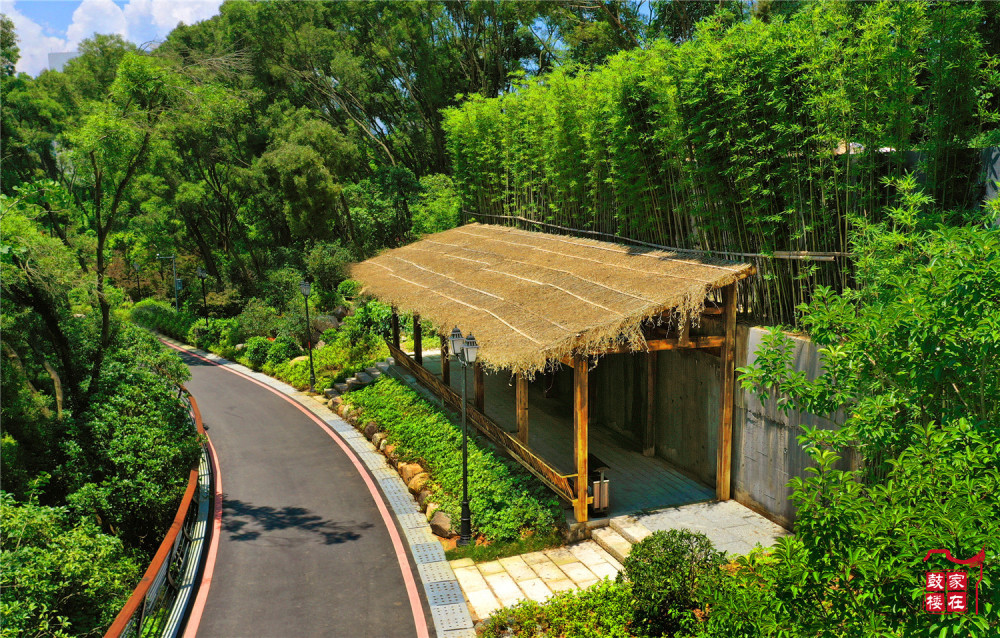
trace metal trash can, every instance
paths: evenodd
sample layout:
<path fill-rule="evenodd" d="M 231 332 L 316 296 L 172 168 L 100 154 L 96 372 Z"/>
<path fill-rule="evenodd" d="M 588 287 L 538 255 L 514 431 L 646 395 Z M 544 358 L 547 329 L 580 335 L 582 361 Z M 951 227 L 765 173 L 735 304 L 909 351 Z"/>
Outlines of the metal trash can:
<path fill-rule="evenodd" d="M 593 500 L 591 507 L 594 514 L 605 514 L 609 508 L 609 480 L 605 476 L 603 467 L 598 471 L 589 473 L 589 477 L 591 485 L 589 490 Z"/>

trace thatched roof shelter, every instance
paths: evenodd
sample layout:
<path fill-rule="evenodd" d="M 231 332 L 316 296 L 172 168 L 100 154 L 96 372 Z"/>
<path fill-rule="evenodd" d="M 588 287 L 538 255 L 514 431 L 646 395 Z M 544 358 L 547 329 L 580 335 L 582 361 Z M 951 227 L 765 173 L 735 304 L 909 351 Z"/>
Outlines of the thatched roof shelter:
<path fill-rule="evenodd" d="M 481 346 L 479 357 L 487 366 L 530 375 L 545 368 L 549 361 L 573 355 L 599 354 L 617 347 L 641 352 L 647 346 L 641 327 L 642 321 L 665 314 L 698 316 L 708 292 L 752 275 L 753 266 L 720 260 L 696 259 L 669 252 L 493 225 L 471 224 L 428 236 L 409 245 L 387 251 L 352 268 L 351 276 L 364 284 L 363 292 L 397 307 L 402 312 L 416 313 L 448 333 L 454 325 L 474 334 Z"/>

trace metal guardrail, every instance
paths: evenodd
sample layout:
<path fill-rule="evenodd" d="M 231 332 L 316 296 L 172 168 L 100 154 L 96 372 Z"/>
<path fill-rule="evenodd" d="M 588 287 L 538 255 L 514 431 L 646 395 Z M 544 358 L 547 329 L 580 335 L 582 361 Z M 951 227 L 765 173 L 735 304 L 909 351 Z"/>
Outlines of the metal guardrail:
<path fill-rule="evenodd" d="M 198 466 L 191 470 L 187 487 L 171 526 L 138 585 L 106 633 L 104 638 L 126 638 L 159 636 L 172 638 L 180 633 L 186 620 L 188 605 L 196 588 L 209 528 L 208 522 L 212 500 L 212 475 L 207 451 L 204 447 Z M 179 397 L 187 403 L 192 423 L 200 435 L 206 434 L 196 400 L 181 389 Z"/>

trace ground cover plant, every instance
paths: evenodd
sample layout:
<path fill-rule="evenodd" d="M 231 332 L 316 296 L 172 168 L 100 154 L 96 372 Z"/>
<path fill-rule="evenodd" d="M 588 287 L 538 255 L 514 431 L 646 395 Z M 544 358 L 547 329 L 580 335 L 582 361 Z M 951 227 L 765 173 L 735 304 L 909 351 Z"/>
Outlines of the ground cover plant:
<path fill-rule="evenodd" d="M 441 410 L 425 401 L 419 394 L 394 379 L 383 377 L 367 388 L 344 395 L 344 403 L 362 411 L 364 421 L 374 421 L 385 431 L 401 460 L 420 462 L 430 472 L 432 497 L 456 524 L 459 520 L 462 489 L 461 428 L 450 420 Z M 529 473 L 513 462 L 502 458 L 489 446 L 473 435 L 469 440 L 469 493 L 473 532 L 492 542 L 514 541 L 530 533 L 546 536 L 560 522 L 561 510 L 554 496 Z"/>

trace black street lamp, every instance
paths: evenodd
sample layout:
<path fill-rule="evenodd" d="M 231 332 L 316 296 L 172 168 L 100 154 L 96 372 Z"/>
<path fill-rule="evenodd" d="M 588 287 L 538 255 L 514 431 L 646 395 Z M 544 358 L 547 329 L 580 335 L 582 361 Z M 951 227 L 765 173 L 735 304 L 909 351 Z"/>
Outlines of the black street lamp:
<path fill-rule="evenodd" d="M 455 354 L 456 358 L 462 365 L 463 374 L 462 387 L 462 465 L 463 495 L 461 507 L 460 535 L 457 542 L 457 546 L 468 546 L 471 542 L 471 516 L 468 493 L 467 408 L 467 371 L 469 364 L 475 363 L 479 347 L 475 338 L 471 333 L 463 338 L 461 330 L 456 326 L 450 335 L 451 352 Z"/>
<path fill-rule="evenodd" d="M 209 317 L 207 304 L 206 279 L 208 275 L 204 269 L 200 265 L 197 269 L 196 274 L 201 281 L 203 293 L 203 304 L 206 328 L 209 328 Z"/>
<path fill-rule="evenodd" d="M 309 388 L 310 392 L 315 392 L 315 384 L 316 382 L 313 363 L 313 357 L 311 339 L 311 326 L 309 316 L 309 306 L 308 301 L 311 288 L 311 283 L 307 280 L 303 280 L 299 286 L 305 300 L 306 326 L 308 351 L 310 370 L 310 384 Z"/>
<path fill-rule="evenodd" d="M 140 298 L 140 292 L 141 288 L 140 279 L 140 265 L 138 261 L 133 261 L 132 265 L 136 275 L 136 294 L 135 299 L 137 303 Z"/>
<path fill-rule="evenodd" d="M 175 300 L 175 311 L 179 313 L 179 303 L 178 292 L 180 288 L 180 283 L 177 278 L 176 267 L 176 259 L 174 255 L 164 256 L 157 254 L 157 260 L 172 260 L 173 283 Z"/>

